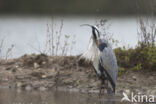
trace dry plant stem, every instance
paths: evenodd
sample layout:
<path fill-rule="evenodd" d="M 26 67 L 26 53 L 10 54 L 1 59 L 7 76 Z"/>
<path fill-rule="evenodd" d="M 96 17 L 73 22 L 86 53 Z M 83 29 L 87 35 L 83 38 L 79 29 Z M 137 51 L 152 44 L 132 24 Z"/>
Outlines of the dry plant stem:
<path fill-rule="evenodd" d="M 54 18 L 52 18 L 52 22 L 51 24 L 47 24 L 47 33 L 46 38 L 47 36 L 46 42 L 46 46 L 45 44 L 46 50 L 45 48 L 46 52 L 44 53 L 52 56 L 57 56 L 59 55 L 64 56 L 71 55 L 71 52 L 74 48 L 74 46 L 76 43 L 75 37 L 77 36 L 74 35 L 72 40 L 71 40 L 69 35 L 66 35 L 62 34 L 63 24 L 64 26 L 63 21 L 64 20 L 61 20 L 60 25 L 58 29 L 56 29 L 55 25 L 56 27 L 56 25 L 54 21 Z M 69 41 L 70 40 L 72 41 Z"/>
<path fill-rule="evenodd" d="M 147 46 L 152 45 L 152 48 L 155 44 L 156 40 L 156 28 L 155 23 L 150 23 L 147 19 L 146 23 L 147 22 L 146 24 L 145 21 L 141 18 L 140 17 L 139 22 L 140 28 L 138 34 L 140 45 L 143 47 L 145 44 Z"/>
<path fill-rule="evenodd" d="M 2 58 L 2 51 L 4 40 L 3 38 L 1 41 L 0 39 L 0 58 Z"/>
<path fill-rule="evenodd" d="M 51 55 L 54 55 L 54 47 L 55 49 L 54 44 L 54 29 L 53 24 L 54 26 L 53 20 L 52 18 L 52 22 L 51 26 L 52 24 L 51 29 L 52 32 L 51 37 L 51 42 L 52 50 L 50 51 L 52 51 Z"/>
<path fill-rule="evenodd" d="M 59 33 L 57 37 L 56 48 L 56 55 L 58 55 L 58 50 L 60 47 L 59 48 L 60 44 L 60 40 L 62 36 L 62 32 L 63 24 L 63 20 L 61 20 L 61 24 L 59 29 Z"/>
<path fill-rule="evenodd" d="M 14 45 L 11 45 L 10 49 L 9 47 L 6 53 L 5 59 L 7 60 L 11 55 L 12 53 L 12 51 L 14 47 Z"/>

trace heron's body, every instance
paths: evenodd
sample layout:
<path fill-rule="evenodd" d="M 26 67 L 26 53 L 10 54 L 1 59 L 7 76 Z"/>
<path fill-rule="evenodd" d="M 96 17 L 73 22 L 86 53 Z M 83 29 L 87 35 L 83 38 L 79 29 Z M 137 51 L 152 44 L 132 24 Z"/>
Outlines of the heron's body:
<path fill-rule="evenodd" d="M 113 93 L 114 92 L 115 94 L 115 89 L 117 78 L 118 68 L 116 58 L 112 48 L 108 41 L 103 38 L 102 38 L 99 36 L 98 38 L 93 35 L 90 40 L 88 49 L 83 53 L 82 57 L 83 57 L 87 60 L 91 61 L 95 71 L 99 78 L 102 82 L 103 85 L 107 84 L 105 82 L 106 80 L 110 82 L 111 88 Z M 96 41 L 95 39 L 96 37 Z"/>

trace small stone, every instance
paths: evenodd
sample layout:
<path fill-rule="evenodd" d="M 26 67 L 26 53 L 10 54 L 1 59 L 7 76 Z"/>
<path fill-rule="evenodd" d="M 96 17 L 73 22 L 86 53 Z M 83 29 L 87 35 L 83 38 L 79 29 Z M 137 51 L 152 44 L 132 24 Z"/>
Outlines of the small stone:
<path fill-rule="evenodd" d="M 22 68 L 18 68 L 18 71 L 22 71 Z"/>
<path fill-rule="evenodd" d="M 132 76 L 133 80 L 137 81 L 135 80 L 137 80 L 136 76 Z"/>
<path fill-rule="evenodd" d="M 21 87 L 22 85 L 22 83 L 21 82 L 17 82 L 16 85 L 17 87 Z"/>
<path fill-rule="evenodd" d="M 40 76 L 44 79 L 48 77 L 45 75 Z"/>
<path fill-rule="evenodd" d="M 44 61 L 41 63 L 44 65 L 47 63 Z"/>
<path fill-rule="evenodd" d="M 36 69 L 40 67 L 40 65 L 39 64 L 35 62 L 34 65 L 35 70 Z"/>
<path fill-rule="evenodd" d="M 33 88 L 29 85 L 27 85 L 25 88 L 25 90 L 29 91 Z"/>
<path fill-rule="evenodd" d="M 22 75 L 19 75 L 15 77 L 18 79 L 22 79 L 26 78 Z"/>
<path fill-rule="evenodd" d="M 69 78 L 64 80 L 64 84 L 68 85 L 72 83 L 73 81 L 73 79 Z"/>
<path fill-rule="evenodd" d="M 45 91 L 46 89 L 46 88 L 42 86 L 38 89 L 41 91 Z"/>
<path fill-rule="evenodd" d="M 18 88 L 15 90 L 19 93 L 21 93 L 22 92 L 21 88 Z"/>
<path fill-rule="evenodd" d="M 12 72 L 16 72 L 17 68 L 14 68 L 13 67 Z"/>
<path fill-rule="evenodd" d="M 10 74 L 12 74 L 12 72 L 10 71 L 7 72 Z"/>
<path fill-rule="evenodd" d="M 6 67 L 6 70 L 10 70 L 13 69 L 9 66 L 10 67 Z"/>

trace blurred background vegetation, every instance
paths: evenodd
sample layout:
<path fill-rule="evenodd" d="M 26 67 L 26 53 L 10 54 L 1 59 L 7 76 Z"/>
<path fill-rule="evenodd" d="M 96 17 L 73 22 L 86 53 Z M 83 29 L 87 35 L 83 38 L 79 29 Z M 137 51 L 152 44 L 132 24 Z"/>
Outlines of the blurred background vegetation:
<path fill-rule="evenodd" d="M 117 59 L 117 60 L 119 67 L 119 74 L 126 71 L 125 69 L 129 69 L 135 71 L 143 70 L 150 71 L 156 71 L 156 27 L 155 23 L 150 23 L 150 22 L 146 20 L 146 21 L 141 18 L 139 18 L 140 22 L 139 20 L 138 38 L 138 43 L 135 48 L 126 48 L 125 46 L 117 48 L 114 49 Z"/>
<path fill-rule="evenodd" d="M 73 15 L 71 14 L 78 15 L 89 15 L 87 14 L 107 15 L 148 15 L 152 16 L 156 14 L 156 0 L 0 0 L 0 14 L 26 14 L 53 15 L 58 14 Z M 148 21 L 145 21 L 140 18 L 139 21 L 140 27 L 139 25 L 138 39 L 138 43 L 136 47 L 134 48 L 125 48 L 125 46 L 116 48 L 114 49 L 120 69 L 119 73 L 121 73 L 125 71 L 125 69 L 139 70 L 142 69 L 152 70 L 156 70 L 156 28 L 155 23 L 148 23 Z M 1 41 L 0 47 L 2 47 L 2 45 L 3 41 Z M 53 36 L 53 34 L 48 36 Z M 59 44 L 58 40 L 57 44 Z M 50 48 L 52 47 L 51 45 Z M 0 52 L 1 54 L 1 49 Z M 59 40 L 59 36 L 58 39 Z"/>
<path fill-rule="evenodd" d="M 151 12 L 155 14 L 156 12 L 156 1 L 154 0 L 0 0 L 0 13 L 2 14 L 6 14 L 10 13 L 15 14 L 74 14 L 78 15 L 83 14 L 97 14 L 101 15 L 102 14 L 120 15 L 127 14 L 125 15 L 132 14 L 138 14 L 136 13 L 144 14 L 150 14 Z"/>

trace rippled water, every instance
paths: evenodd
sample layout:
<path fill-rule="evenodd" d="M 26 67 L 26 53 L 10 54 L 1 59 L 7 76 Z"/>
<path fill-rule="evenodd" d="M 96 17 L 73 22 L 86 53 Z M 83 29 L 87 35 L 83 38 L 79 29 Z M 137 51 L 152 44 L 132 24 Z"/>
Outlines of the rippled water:
<path fill-rule="evenodd" d="M 120 99 L 121 99 L 120 97 L 112 96 L 104 96 L 100 98 L 99 97 L 97 94 L 84 94 L 76 92 L 62 91 L 43 91 L 19 91 L 8 89 L 0 89 L 0 104 L 128 104 L 126 103 L 121 103 Z"/>

